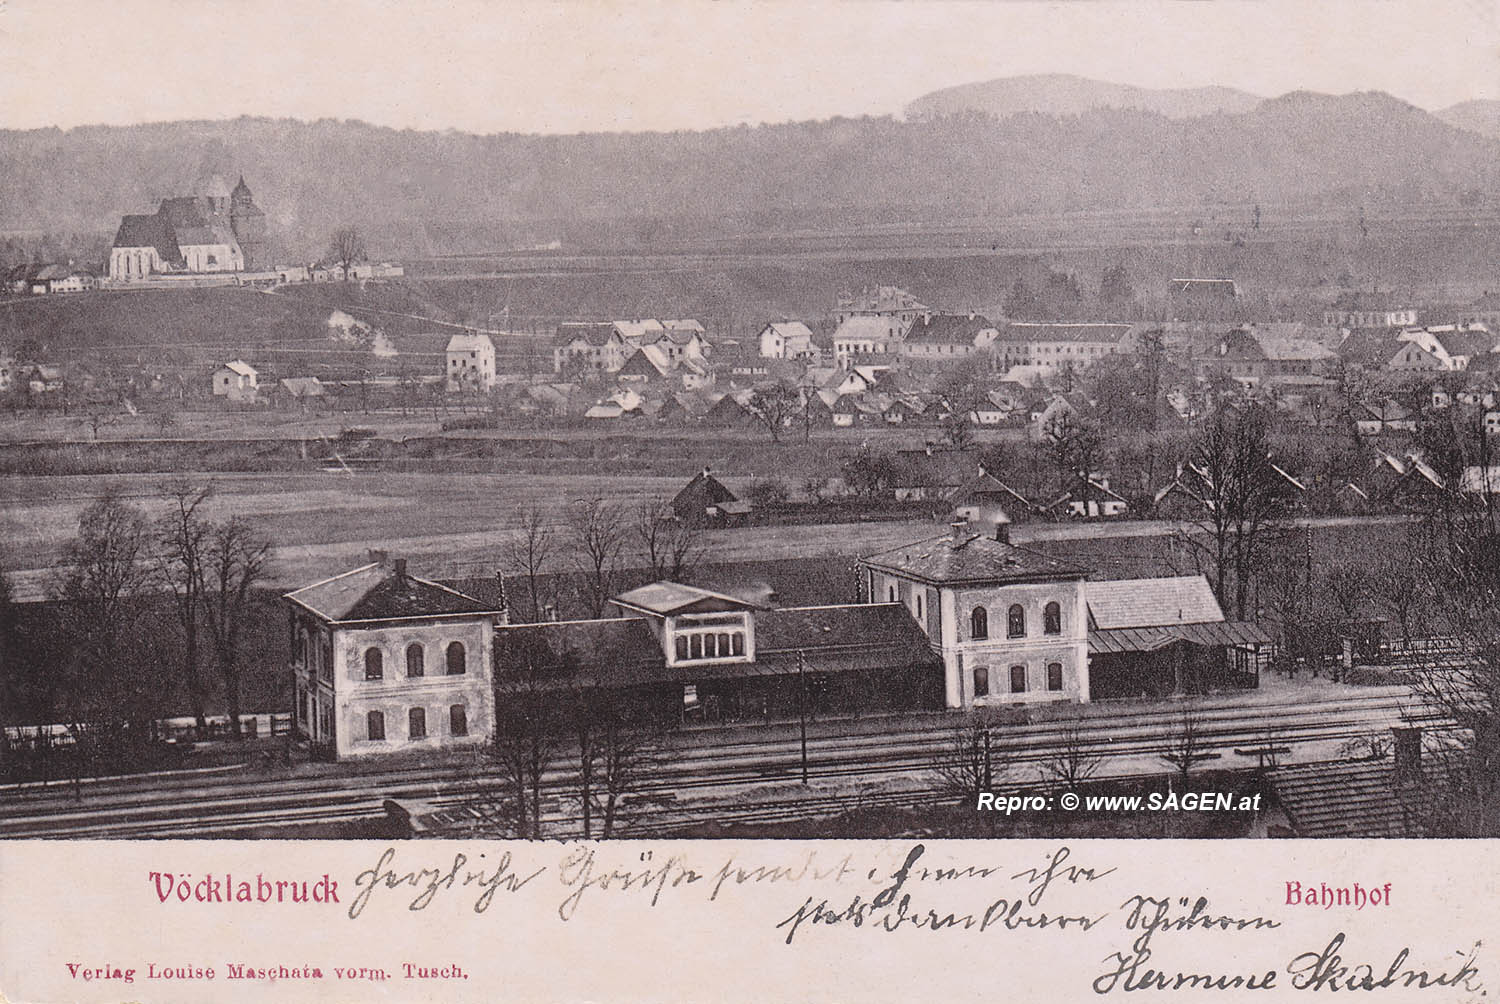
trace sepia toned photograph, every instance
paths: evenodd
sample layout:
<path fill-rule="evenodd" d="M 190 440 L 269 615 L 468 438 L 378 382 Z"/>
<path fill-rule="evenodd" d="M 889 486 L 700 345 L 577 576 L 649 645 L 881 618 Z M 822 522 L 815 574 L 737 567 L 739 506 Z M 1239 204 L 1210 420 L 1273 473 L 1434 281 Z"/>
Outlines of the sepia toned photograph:
<path fill-rule="evenodd" d="M 12 840 L 419 840 L 1495 837 L 1500 828 L 1500 29 L 1491 3 L 905 3 L 731 4 L 9 3 L 0 14 L 0 760 L 0 836 Z"/>

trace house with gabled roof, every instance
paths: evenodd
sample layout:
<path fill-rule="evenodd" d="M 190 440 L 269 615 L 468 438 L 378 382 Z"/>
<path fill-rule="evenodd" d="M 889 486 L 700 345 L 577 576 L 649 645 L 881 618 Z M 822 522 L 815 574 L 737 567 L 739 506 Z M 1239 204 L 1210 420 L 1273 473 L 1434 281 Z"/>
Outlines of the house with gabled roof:
<path fill-rule="evenodd" d="M 570 322 L 558 325 L 553 342 L 554 371 L 561 374 L 569 367 L 587 373 L 616 373 L 638 348 L 624 338 L 614 322 Z"/>
<path fill-rule="evenodd" d="M 907 330 L 899 345 L 898 351 L 906 360 L 916 362 L 949 363 L 989 350 L 999 335 L 999 328 L 981 314 L 949 314 L 928 312 L 917 318 Z"/>
<path fill-rule="evenodd" d="M 486 392 L 494 387 L 496 378 L 496 357 L 495 346 L 487 334 L 476 332 L 465 332 L 452 335 L 446 346 L 446 388 L 450 393 L 468 389 Z"/>
<path fill-rule="evenodd" d="M 713 476 L 710 468 L 705 467 L 679 491 L 670 504 L 678 519 L 689 527 L 726 526 L 742 523 L 753 507 L 748 501 L 743 501 L 718 479 Z"/>
<path fill-rule="evenodd" d="M 664 352 L 654 345 L 639 348 L 614 374 L 617 381 L 623 383 L 647 383 L 662 379 L 670 375 L 673 365 Z"/>
<path fill-rule="evenodd" d="M 1442 325 L 1401 330 L 1396 336 L 1398 340 L 1418 346 L 1427 354 L 1438 361 L 1443 370 L 1464 371 L 1475 358 L 1487 356 L 1496 349 L 1496 337 L 1483 326 Z"/>
<path fill-rule="evenodd" d="M 492 734 L 494 716 L 492 662 L 494 625 L 506 622 L 506 610 L 409 572 L 404 560 L 373 551 L 371 563 L 282 595 L 291 620 L 294 727 L 299 734 L 341 760 L 379 754 L 483 744 Z"/>
<path fill-rule="evenodd" d="M 807 325 L 799 321 L 778 321 L 766 323 L 757 337 L 760 356 L 765 358 L 815 360 L 822 354 L 813 341 L 813 333 Z"/>
<path fill-rule="evenodd" d="M 848 367 L 859 357 L 875 356 L 883 358 L 897 353 L 906 327 L 887 318 L 863 315 L 855 315 L 838 325 L 833 335 L 834 356 L 838 365 Z"/>
<path fill-rule="evenodd" d="M 1075 475 L 1067 490 L 1042 508 L 1042 512 L 1053 517 L 1082 518 L 1116 518 L 1129 514 L 1129 501 L 1110 488 L 1108 479 L 1102 475 L 1081 472 Z"/>
<path fill-rule="evenodd" d="M 214 372 L 212 379 L 212 388 L 214 396 L 223 397 L 230 401 L 241 403 L 252 403 L 256 400 L 258 392 L 258 371 L 252 366 L 242 360 L 235 359 L 225 364 Z"/>

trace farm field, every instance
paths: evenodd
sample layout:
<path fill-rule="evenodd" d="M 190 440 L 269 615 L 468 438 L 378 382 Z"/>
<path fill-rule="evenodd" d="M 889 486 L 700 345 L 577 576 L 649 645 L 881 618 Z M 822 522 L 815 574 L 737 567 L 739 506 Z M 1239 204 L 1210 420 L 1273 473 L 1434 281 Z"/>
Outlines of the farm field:
<path fill-rule="evenodd" d="M 252 521 L 276 546 L 275 586 L 296 586 L 361 563 L 370 547 L 408 556 L 417 574 L 446 577 L 492 573 L 503 565 L 504 546 L 518 534 L 522 513 L 533 505 L 552 514 L 556 526 L 565 526 L 568 504 L 577 499 L 606 498 L 629 507 L 650 498 L 670 498 L 683 484 L 682 478 L 599 474 L 535 475 L 364 473 L 353 475 L 311 473 L 215 476 L 219 494 L 211 505 L 214 518 L 235 514 Z M 149 511 L 155 508 L 160 475 L 125 475 L 105 477 L 7 478 L 0 482 L 0 552 L 19 599 L 42 598 L 55 574 L 51 569 L 76 531 L 78 513 L 108 487 L 116 489 Z M 1172 523 L 1130 521 L 1121 523 L 1029 524 L 1016 527 L 1012 538 L 1113 575 L 1166 574 L 1168 570 L 1188 571 L 1189 556 L 1172 550 Z M 755 527 L 713 531 L 706 537 L 706 559 L 721 562 L 866 553 L 943 532 L 940 523 L 878 522 L 849 524 Z M 1380 553 L 1371 536 L 1401 532 L 1403 517 L 1316 520 L 1316 549 L 1334 554 L 1357 540 L 1368 553 Z M 746 481 L 726 476 L 730 488 L 743 488 Z"/>

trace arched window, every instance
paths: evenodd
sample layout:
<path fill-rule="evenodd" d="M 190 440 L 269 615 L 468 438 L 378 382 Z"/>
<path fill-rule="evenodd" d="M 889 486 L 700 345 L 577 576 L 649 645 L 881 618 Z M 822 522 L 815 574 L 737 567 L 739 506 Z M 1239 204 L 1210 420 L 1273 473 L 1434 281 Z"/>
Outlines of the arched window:
<path fill-rule="evenodd" d="M 370 741 L 383 741 L 385 737 L 385 725 L 383 712 L 372 710 L 367 713 L 367 736 Z"/>
<path fill-rule="evenodd" d="M 677 660 L 685 660 L 689 658 L 688 643 L 687 635 L 677 635 L 675 638 L 675 654 Z"/>
<path fill-rule="evenodd" d="M 973 670 L 973 696 L 977 698 L 989 696 L 989 673 L 987 667 L 975 667 Z"/>
<path fill-rule="evenodd" d="M 1013 638 L 1024 637 L 1026 633 L 1025 612 L 1021 604 L 1012 604 L 1009 608 L 1007 618 L 1007 636 Z"/>
<path fill-rule="evenodd" d="M 1063 690 L 1063 669 L 1061 664 L 1055 662 L 1047 664 L 1047 687 L 1049 691 L 1057 692 Z"/>
<path fill-rule="evenodd" d="M 1044 634 L 1055 635 L 1061 634 L 1061 611 L 1060 604 L 1054 601 L 1046 604 L 1044 608 Z"/>
<path fill-rule="evenodd" d="M 888 588 L 888 597 L 890 602 L 896 602 L 897 598 L 897 590 L 895 585 L 891 584 Z"/>
<path fill-rule="evenodd" d="M 1024 693 L 1027 689 L 1026 670 L 1024 666 L 1018 665 L 1010 667 L 1010 688 L 1012 693 Z"/>
<path fill-rule="evenodd" d="M 424 651 L 421 643 L 411 643 L 406 650 L 406 668 L 408 677 L 423 677 L 425 672 L 424 663 Z"/>
<path fill-rule="evenodd" d="M 976 640 L 988 638 L 987 611 L 983 606 L 974 608 L 971 614 L 971 638 Z"/>
<path fill-rule="evenodd" d="M 446 655 L 447 675 L 463 675 L 466 671 L 466 653 L 464 645 L 460 642 L 454 641 L 447 646 Z"/>
<path fill-rule="evenodd" d="M 465 705 L 460 704 L 450 706 L 450 731 L 453 736 L 459 737 L 467 735 L 467 726 Z"/>
<path fill-rule="evenodd" d="M 383 659 L 381 651 L 377 648 L 372 647 L 367 649 L 364 656 L 365 674 L 365 680 L 379 680 L 383 678 Z"/>
<path fill-rule="evenodd" d="M 425 738 L 426 730 L 425 709 L 419 707 L 409 709 L 409 739 L 414 740 Z"/>
<path fill-rule="evenodd" d="M 734 632 L 731 638 L 732 646 L 732 654 L 736 656 L 742 656 L 745 652 L 745 635 L 741 632 Z"/>

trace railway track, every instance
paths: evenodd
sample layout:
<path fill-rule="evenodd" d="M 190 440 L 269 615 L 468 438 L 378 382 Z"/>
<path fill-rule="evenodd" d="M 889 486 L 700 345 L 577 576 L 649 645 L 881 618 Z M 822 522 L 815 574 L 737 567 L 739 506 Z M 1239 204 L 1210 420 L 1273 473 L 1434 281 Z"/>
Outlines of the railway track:
<path fill-rule="evenodd" d="M 291 774 L 239 770 L 116 780 L 85 785 L 0 790 L 0 838 L 197 837 L 296 824 L 381 818 L 385 799 L 451 810 L 497 789 L 501 778 L 487 765 L 475 760 L 416 764 L 319 765 Z M 1366 694 L 1298 702 L 1237 705 L 1231 701 L 1195 708 L 1202 747 L 1220 754 L 1226 766 L 1254 764 L 1233 756 L 1233 749 L 1269 743 L 1302 747 L 1349 740 L 1406 720 L 1442 724 L 1401 688 L 1377 688 Z M 684 735 L 641 797 L 663 802 L 662 820 L 693 817 L 681 827 L 712 819 L 741 821 L 752 808 L 731 811 L 711 796 L 801 778 L 801 750 L 796 739 Z M 1054 753 L 1065 729 L 1076 729 L 1079 750 L 1102 759 L 1100 776 L 1122 776 L 1138 769 L 1141 758 L 1157 759 L 1182 707 L 1132 711 L 1128 717 L 1092 707 L 1080 719 L 995 726 L 995 748 L 1016 773 L 1036 769 Z M 956 720 L 935 715 L 932 720 L 886 732 L 835 735 L 825 723 L 808 742 L 808 776 L 819 781 L 850 781 L 908 777 L 931 770 L 935 758 L 952 736 Z M 576 789 L 576 771 L 558 766 L 544 780 L 553 804 L 547 820 L 559 833 L 575 827 L 564 793 Z M 823 803 L 803 797 L 789 801 L 787 811 L 808 816 L 839 810 L 837 800 Z M 889 793 L 891 799 L 921 793 Z"/>

